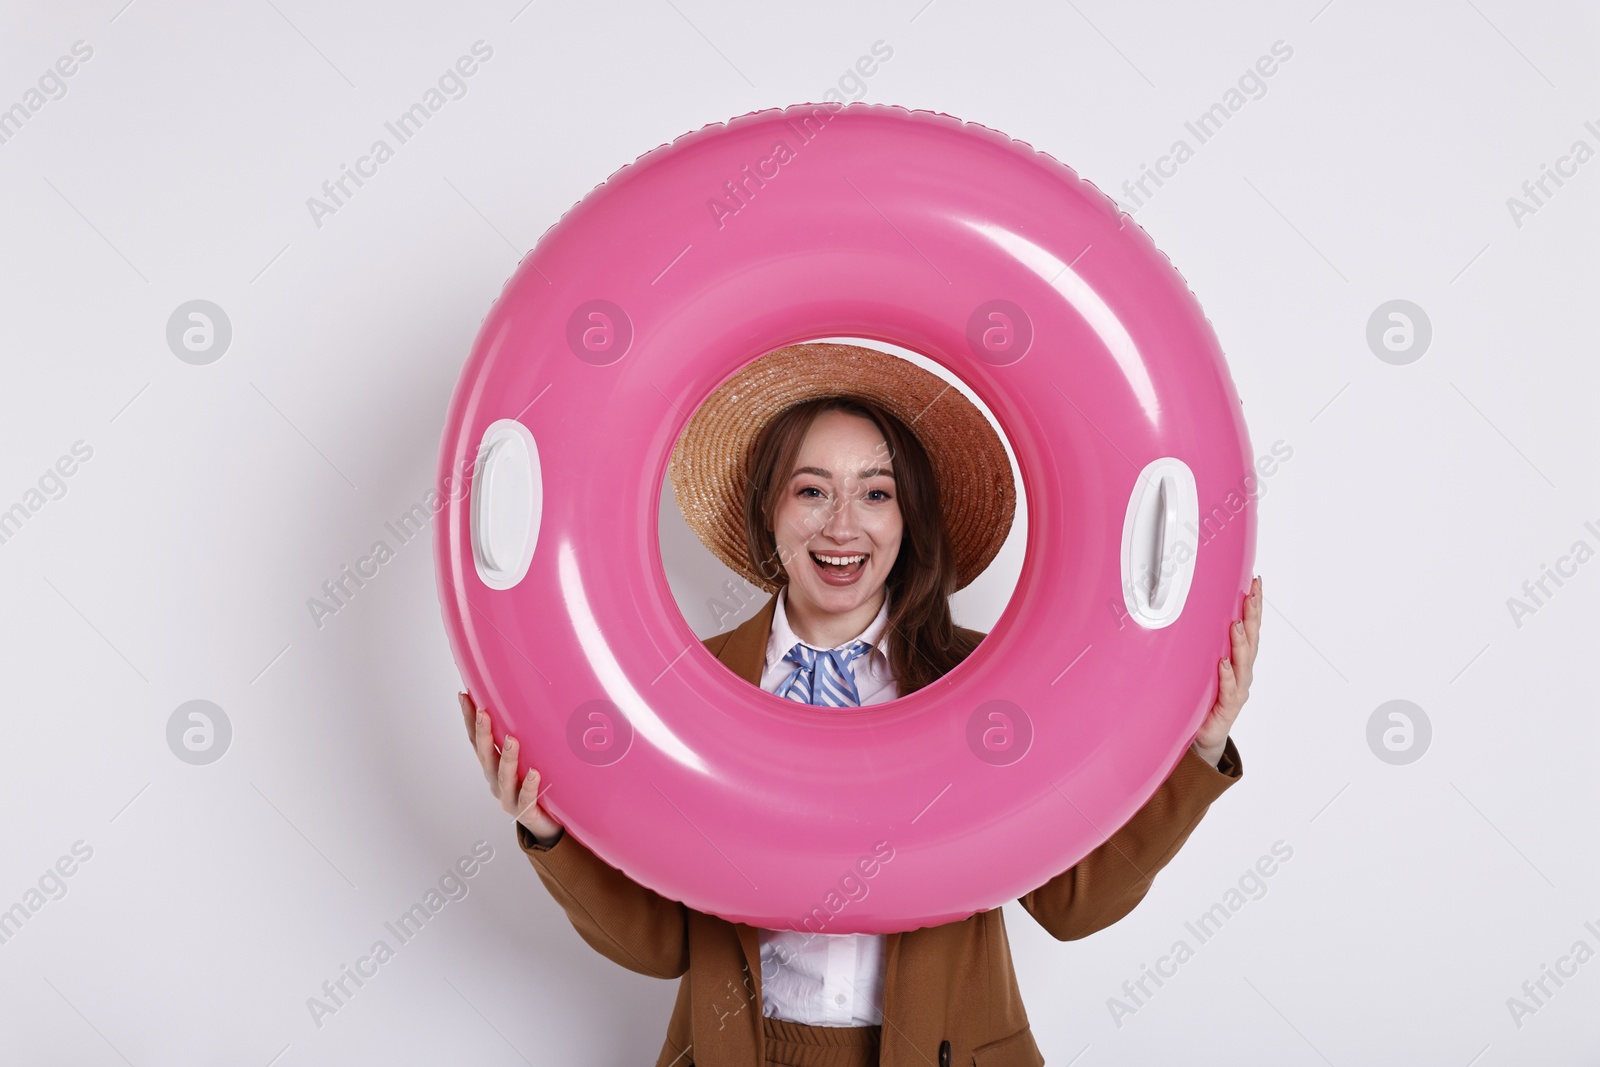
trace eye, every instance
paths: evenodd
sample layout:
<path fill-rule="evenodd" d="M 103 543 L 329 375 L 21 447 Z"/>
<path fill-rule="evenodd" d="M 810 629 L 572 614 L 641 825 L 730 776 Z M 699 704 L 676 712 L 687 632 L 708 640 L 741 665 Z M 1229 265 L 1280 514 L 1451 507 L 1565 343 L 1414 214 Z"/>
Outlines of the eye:
<path fill-rule="evenodd" d="M 807 486 L 802 488 L 798 491 L 798 495 L 803 495 L 809 492 L 821 492 L 816 486 Z"/>
<path fill-rule="evenodd" d="M 892 495 L 888 491 L 880 489 L 875 489 L 868 492 L 870 497 L 872 493 L 882 494 L 882 499 L 885 500 L 892 499 Z"/>

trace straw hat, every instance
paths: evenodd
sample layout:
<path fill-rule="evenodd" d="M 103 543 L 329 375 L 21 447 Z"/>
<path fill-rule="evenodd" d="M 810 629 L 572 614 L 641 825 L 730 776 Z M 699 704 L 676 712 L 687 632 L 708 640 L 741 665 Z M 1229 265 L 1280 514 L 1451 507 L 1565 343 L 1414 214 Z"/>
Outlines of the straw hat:
<path fill-rule="evenodd" d="M 694 414 L 673 449 L 668 472 L 688 526 L 722 562 L 757 586 L 774 593 L 779 584 L 765 579 L 748 560 L 744 522 L 744 490 L 755 440 L 773 417 L 797 403 L 823 396 L 855 396 L 870 400 L 896 416 L 915 433 L 931 461 L 957 570 L 957 589 L 967 586 L 993 560 L 1010 531 L 1015 509 L 1015 489 L 1005 446 L 985 416 L 958 390 L 939 377 L 902 358 L 859 346 L 808 342 L 783 348 L 756 359 L 715 390 Z"/>

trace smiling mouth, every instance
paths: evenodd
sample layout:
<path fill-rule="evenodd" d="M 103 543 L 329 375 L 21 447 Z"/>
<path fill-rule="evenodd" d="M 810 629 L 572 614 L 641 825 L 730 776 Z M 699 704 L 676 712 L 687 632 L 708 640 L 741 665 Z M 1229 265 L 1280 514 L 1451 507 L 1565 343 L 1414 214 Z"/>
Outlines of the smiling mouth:
<path fill-rule="evenodd" d="M 812 552 L 810 555 L 814 563 L 823 573 L 836 577 L 849 577 L 859 572 L 864 566 L 869 554 L 856 553 L 842 554 Z"/>

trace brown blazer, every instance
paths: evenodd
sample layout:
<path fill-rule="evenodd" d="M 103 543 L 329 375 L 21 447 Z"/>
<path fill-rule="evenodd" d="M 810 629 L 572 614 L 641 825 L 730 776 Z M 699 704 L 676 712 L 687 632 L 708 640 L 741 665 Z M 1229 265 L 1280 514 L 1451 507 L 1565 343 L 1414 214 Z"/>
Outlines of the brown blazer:
<path fill-rule="evenodd" d="M 569 832 L 543 847 L 517 822 L 518 842 L 584 942 L 621 966 L 655 978 L 683 978 L 656 1067 L 761 1067 L 767 1062 L 762 1022 L 761 965 L 757 928 L 706 914 L 655 893 L 600 859 Z M 1001 907 L 956 922 L 886 935 L 880 1061 L 883 1067 L 970 1065 L 977 1067 L 1041 1067 L 1045 1062 L 1032 1035 L 1014 973 Z M 1136 906 L 1217 797 L 1243 776 L 1239 752 L 1230 738 L 1218 768 L 1211 767 L 1191 747 L 1145 805 L 1105 842 L 1073 866 L 1018 901 L 1057 940 L 1076 940 L 1118 921 Z M 702 641 L 706 648 L 738 675 L 759 686 L 776 597 L 735 629 Z M 940 1058 L 941 1043 L 949 1041 L 949 1059 Z"/>

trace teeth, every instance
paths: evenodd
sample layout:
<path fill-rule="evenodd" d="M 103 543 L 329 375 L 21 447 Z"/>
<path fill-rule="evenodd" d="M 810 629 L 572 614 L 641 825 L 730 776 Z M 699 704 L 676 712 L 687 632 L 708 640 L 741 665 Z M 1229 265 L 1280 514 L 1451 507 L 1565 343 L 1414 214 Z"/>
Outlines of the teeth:
<path fill-rule="evenodd" d="M 848 556 L 828 556 L 817 553 L 813 553 L 814 557 L 824 562 L 835 565 L 848 565 L 853 564 L 859 561 L 864 561 L 867 557 L 863 554 Z"/>

